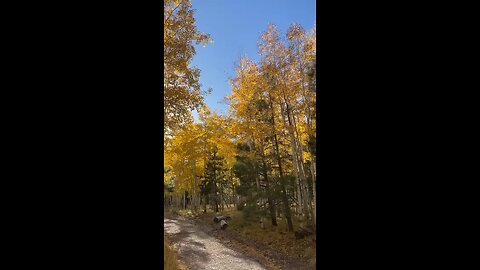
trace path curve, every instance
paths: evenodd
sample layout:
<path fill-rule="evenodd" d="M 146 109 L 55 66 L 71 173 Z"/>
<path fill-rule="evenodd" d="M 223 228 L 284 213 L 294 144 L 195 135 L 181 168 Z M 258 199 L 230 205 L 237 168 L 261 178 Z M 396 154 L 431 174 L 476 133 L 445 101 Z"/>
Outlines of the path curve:
<path fill-rule="evenodd" d="M 186 220 L 177 220 L 164 218 L 164 230 L 171 240 L 178 251 L 178 256 L 181 261 L 185 262 L 190 269 L 209 270 L 243 270 L 247 269 L 256 270 L 265 270 L 265 268 L 258 263 L 247 258 L 241 254 L 227 247 L 221 243 L 215 238 L 208 235 L 190 222 Z"/>

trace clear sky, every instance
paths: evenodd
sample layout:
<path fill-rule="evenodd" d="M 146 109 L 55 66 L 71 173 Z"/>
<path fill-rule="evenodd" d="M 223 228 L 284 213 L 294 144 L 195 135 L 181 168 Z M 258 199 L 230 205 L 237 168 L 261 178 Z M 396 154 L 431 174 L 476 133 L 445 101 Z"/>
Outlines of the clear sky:
<path fill-rule="evenodd" d="M 217 109 L 220 114 L 226 114 L 229 107 L 221 102 L 226 95 L 230 93 L 230 87 L 227 79 L 234 76 L 234 66 L 243 54 L 257 62 L 260 58 L 257 52 L 257 44 L 261 32 L 265 30 L 269 22 L 275 24 L 284 36 L 290 24 L 294 22 L 301 24 L 306 29 L 312 28 L 316 20 L 316 0 L 191 0 L 192 5 L 195 12 L 196 24 L 199 31 L 210 34 L 214 41 L 213 45 L 209 44 L 204 48 L 200 45 L 195 47 L 197 52 L 192 61 L 192 65 L 198 67 L 201 71 L 200 81 L 203 89 L 212 88 L 212 93 L 206 97 L 206 103 L 212 110 Z"/>

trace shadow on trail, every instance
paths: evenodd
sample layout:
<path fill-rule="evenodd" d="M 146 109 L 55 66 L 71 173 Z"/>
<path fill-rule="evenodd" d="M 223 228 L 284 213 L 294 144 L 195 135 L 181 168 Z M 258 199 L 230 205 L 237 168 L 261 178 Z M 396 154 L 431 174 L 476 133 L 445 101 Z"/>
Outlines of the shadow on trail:
<path fill-rule="evenodd" d="M 203 266 L 210 260 L 210 256 L 206 249 L 205 245 L 201 243 L 188 239 L 180 244 L 181 253 L 180 258 L 188 262 L 188 263 L 192 268 L 190 269 L 203 269 Z"/>
<path fill-rule="evenodd" d="M 241 260 L 249 260 L 251 259 L 246 256 L 239 253 L 231 252 L 233 251 L 222 251 L 221 253 L 225 255 L 230 256 L 237 258 Z"/>
<path fill-rule="evenodd" d="M 247 269 L 254 270 L 265 270 L 258 261 L 250 259 L 242 253 L 236 252 L 226 246 L 217 239 L 204 232 L 201 227 L 187 220 L 164 218 L 164 230 L 167 237 L 171 240 L 178 252 L 178 256 L 180 260 L 185 262 L 191 270 L 212 269 L 221 270 L 225 269 L 230 270 L 243 270 Z"/>
<path fill-rule="evenodd" d="M 179 253 L 178 255 L 181 260 L 185 260 L 193 269 L 203 269 L 203 265 L 205 265 L 210 259 L 210 254 L 206 250 L 206 246 L 202 243 L 194 240 L 192 235 L 195 231 L 193 227 L 188 224 L 184 223 L 181 225 L 185 227 L 182 229 L 180 222 L 175 220 L 164 220 L 164 227 L 168 233 L 168 236 L 172 241 L 179 249 Z M 195 234 L 195 237 L 202 238 L 206 237 L 202 235 Z"/>

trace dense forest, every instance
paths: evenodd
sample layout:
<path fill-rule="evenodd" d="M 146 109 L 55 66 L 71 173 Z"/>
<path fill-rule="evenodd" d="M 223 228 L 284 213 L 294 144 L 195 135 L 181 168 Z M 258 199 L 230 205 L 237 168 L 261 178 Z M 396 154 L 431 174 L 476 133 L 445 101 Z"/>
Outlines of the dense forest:
<path fill-rule="evenodd" d="M 276 227 L 280 220 L 284 221 L 289 231 L 295 231 L 293 219 L 299 219 L 312 226 L 316 227 L 316 185 L 317 181 L 316 154 L 316 27 L 307 30 L 298 24 L 292 24 L 284 34 L 274 25 L 270 23 L 259 37 L 258 50 L 260 61 L 256 62 L 243 56 L 236 65 L 234 76 L 229 79 L 231 92 L 225 99 L 229 107 L 228 113 L 223 116 L 212 110 L 204 103 L 204 96 L 209 92 L 202 90 L 199 82 L 200 70 L 189 65 L 196 52 L 194 44 L 207 44 L 212 41 L 209 35 L 198 31 L 195 25 L 192 7 L 189 1 L 165 0 L 164 5 L 164 153 L 164 199 L 167 206 L 190 209 L 196 212 L 221 211 L 227 208 L 234 208 L 243 212 L 245 218 L 258 217 Z M 198 111 L 198 121 L 193 121 L 192 110 Z"/>

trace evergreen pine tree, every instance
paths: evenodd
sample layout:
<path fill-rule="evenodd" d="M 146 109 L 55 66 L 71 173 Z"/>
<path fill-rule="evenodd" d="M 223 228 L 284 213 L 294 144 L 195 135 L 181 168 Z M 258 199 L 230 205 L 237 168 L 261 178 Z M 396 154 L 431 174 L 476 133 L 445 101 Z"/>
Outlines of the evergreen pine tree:
<path fill-rule="evenodd" d="M 222 189 L 222 186 L 226 180 L 226 171 L 225 166 L 224 157 L 218 155 L 218 149 L 215 145 L 211 151 L 206 166 L 205 179 L 202 190 L 205 195 L 212 194 L 214 202 L 215 212 L 218 212 L 220 203 L 219 196 Z"/>

